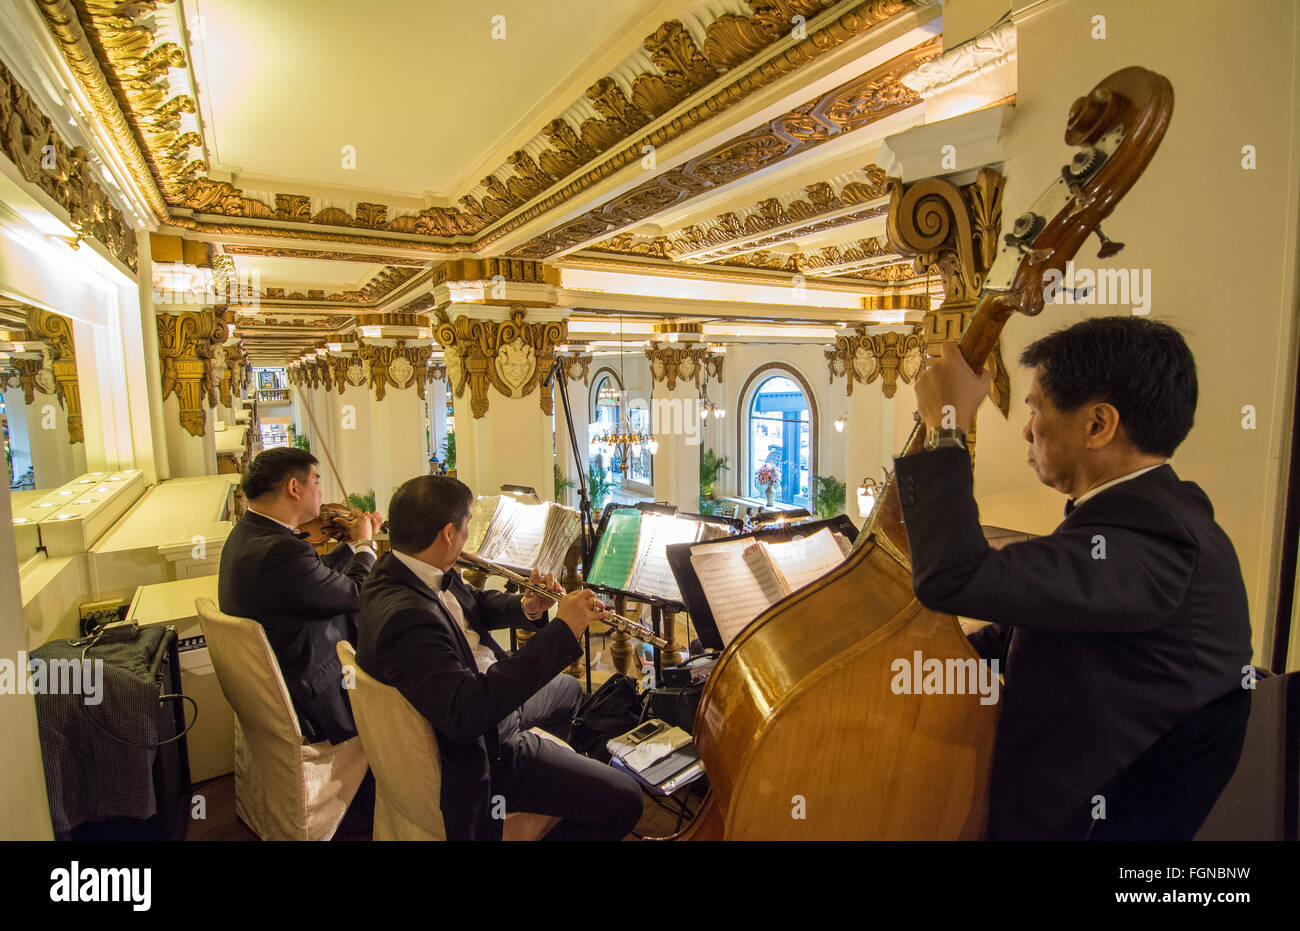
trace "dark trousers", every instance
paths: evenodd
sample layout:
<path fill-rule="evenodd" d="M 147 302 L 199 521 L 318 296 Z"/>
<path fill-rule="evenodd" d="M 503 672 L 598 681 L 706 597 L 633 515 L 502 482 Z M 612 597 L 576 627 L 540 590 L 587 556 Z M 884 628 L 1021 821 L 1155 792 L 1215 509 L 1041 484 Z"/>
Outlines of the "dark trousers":
<path fill-rule="evenodd" d="M 641 789 L 630 776 L 528 732 L 534 726 L 567 740 L 570 723 L 584 695 L 576 679 L 561 673 L 501 722 L 498 730 L 502 746 L 502 764 L 492 770 L 493 791 L 506 797 L 506 811 L 523 811 L 556 816 L 562 819 L 543 840 L 620 840 L 633 830 L 643 811 Z"/>

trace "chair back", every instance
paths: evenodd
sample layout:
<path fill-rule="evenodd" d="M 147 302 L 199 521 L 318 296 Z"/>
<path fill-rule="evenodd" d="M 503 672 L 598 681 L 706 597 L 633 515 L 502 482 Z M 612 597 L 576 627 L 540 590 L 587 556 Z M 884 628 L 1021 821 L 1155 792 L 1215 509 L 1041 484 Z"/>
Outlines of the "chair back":
<path fill-rule="evenodd" d="M 347 681 L 352 683 L 350 698 L 358 731 L 376 781 L 375 840 L 444 840 L 446 835 L 441 808 L 441 767 L 437 737 L 427 719 L 414 708 L 397 689 L 373 678 L 356 663 L 355 649 L 347 641 L 339 641 L 336 648 Z"/>
<path fill-rule="evenodd" d="M 296 746 L 304 742 L 301 729 L 277 661 L 261 624 L 251 619 L 231 616 L 220 612 L 210 599 L 200 598 L 195 600 L 200 622 L 221 689 L 235 713 L 244 732 L 261 731 Z"/>

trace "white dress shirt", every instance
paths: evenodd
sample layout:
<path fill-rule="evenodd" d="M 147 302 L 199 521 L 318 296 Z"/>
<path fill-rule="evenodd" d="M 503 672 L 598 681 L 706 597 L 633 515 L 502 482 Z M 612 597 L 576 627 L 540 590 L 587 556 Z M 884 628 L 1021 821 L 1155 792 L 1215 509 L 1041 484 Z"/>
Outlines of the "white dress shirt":
<path fill-rule="evenodd" d="M 437 595 L 448 612 L 464 634 L 468 642 L 479 672 L 484 671 L 497 660 L 491 650 L 481 643 L 479 635 L 467 625 L 461 605 L 452 592 L 442 590 L 443 571 L 425 562 L 395 550 L 391 550 L 392 555 L 408 568 Z"/>
<path fill-rule="evenodd" d="M 1115 479 L 1094 488 L 1075 499 L 1073 503 L 1076 508 L 1087 500 L 1103 491 L 1121 483 L 1135 478 L 1165 464 L 1160 462 L 1159 464 L 1141 469 Z"/>

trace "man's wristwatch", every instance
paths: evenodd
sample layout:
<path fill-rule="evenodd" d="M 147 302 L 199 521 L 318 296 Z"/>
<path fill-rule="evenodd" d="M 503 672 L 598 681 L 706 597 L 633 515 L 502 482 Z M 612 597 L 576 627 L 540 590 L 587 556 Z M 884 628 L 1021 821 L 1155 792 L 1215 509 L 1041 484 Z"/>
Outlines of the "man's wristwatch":
<path fill-rule="evenodd" d="M 964 432 L 958 428 L 940 428 L 928 431 L 924 443 L 924 450 L 929 451 L 941 448 L 951 447 L 960 448 L 964 450 L 968 449 Z"/>

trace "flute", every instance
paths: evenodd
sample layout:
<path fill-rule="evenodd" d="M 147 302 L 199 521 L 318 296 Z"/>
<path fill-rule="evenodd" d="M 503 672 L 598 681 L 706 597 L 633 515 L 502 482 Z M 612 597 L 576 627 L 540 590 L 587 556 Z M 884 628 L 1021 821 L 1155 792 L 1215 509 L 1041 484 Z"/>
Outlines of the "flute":
<path fill-rule="evenodd" d="M 525 591 L 557 601 L 557 593 L 508 568 L 467 553 L 463 553 L 455 560 L 461 568 L 476 570 L 501 577 L 515 584 Z M 609 611 L 601 620 L 613 627 L 631 636 L 661 649 L 670 649 L 670 644 L 647 627 L 635 621 Z"/>

